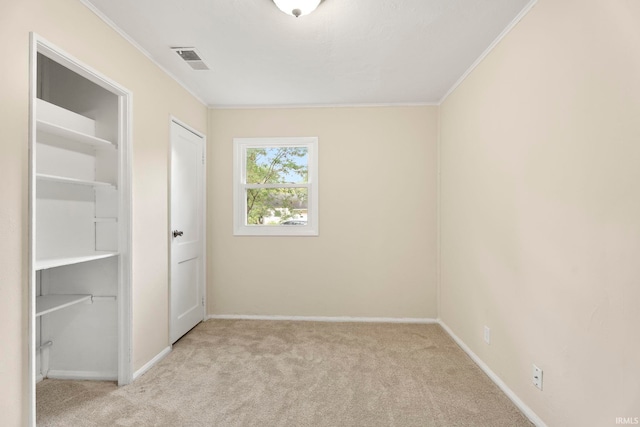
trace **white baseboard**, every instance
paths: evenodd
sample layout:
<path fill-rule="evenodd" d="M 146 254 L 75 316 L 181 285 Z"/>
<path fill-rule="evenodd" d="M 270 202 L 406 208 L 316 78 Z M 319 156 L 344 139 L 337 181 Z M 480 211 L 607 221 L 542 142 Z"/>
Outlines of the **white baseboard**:
<path fill-rule="evenodd" d="M 117 381 L 118 376 L 116 372 L 87 371 L 78 371 L 56 370 L 52 370 L 50 369 L 47 373 L 47 378 L 53 379 L 74 380 L 85 380 L 108 381 Z"/>
<path fill-rule="evenodd" d="M 133 373 L 133 380 L 139 377 L 145 373 L 168 355 L 171 351 L 171 346 L 168 346 L 164 349 L 148 362 L 139 369 Z"/>
<path fill-rule="evenodd" d="M 394 323 L 417 324 L 439 324 L 462 349 L 507 396 L 533 424 L 539 427 L 547 427 L 545 423 L 486 365 L 441 319 L 423 318 L 394 318 L 372 317 L 335 317 L 313 316 L 292 316 L 270 315 L 232 315 L 217 314 L 215 315 L 207 315 L 206 320 L 214 319 L 235 320 L 242 320 L 305 321 L 328 322 L 351 322 L 374 323 Z"/>
<path fill-rule="evenodd" d="M 349 322 L 372 323 L 398 323 L 421 324 L 434 324 L 438 323 L 438 319 L 426 318 L 398 318 L 376 317 L 336 317 L 314 316 L 293 316 L 271 315 L 238 315 L 232 314 L 228 315 L 222 314 L 206 315 L 206 320 L 214 319 L 235 320 L 258 320 L 289 321 L 302 321 L 325 322 Z"/>
<path fill-rule="evenodd" d="M 441 326 L 462 349 L 484 372 L 507 396 L 534 425 L 538 427 L 547 427 L 545 423 L 499 378 L 458 336 L 456 336 L 450 328 L 439 318 L 438 322 Z"/>

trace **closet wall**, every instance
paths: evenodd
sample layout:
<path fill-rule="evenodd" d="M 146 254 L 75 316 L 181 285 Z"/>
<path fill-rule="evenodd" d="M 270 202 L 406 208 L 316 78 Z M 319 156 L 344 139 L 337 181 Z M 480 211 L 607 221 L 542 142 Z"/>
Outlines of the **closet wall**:
<path fill-rule="evenodd" d="M 0 357 L 0 409 L 4 426 L 23 426 L 27 421 L 28 325 L 27 295 L 28 285 L 28 160 L 29 116 L 29 34 L 32 30 L 89 66 L 125 87 L 133 93 L 132 135 L 133 251 L 132 255 L 133 327 L 133 369 L 138 370 L 168 346 L 168 222 L 167 215 L 169 132 L 169 121 L 171 114 L 201 132 L 206 133 L 207 109 L 203 104 L 173 80 L 77 0 L 24 0 L 19 2 L 3 2 L 0 17 L 0 39 L 10 41 L 5 45 L 3 64 L 0 68 L 1 117 L 0 136 L 3 152 L 0 158 L 0 222 L 3 226 L 3 235 L 0 241 L 0 338 L 3 345 Z"/>

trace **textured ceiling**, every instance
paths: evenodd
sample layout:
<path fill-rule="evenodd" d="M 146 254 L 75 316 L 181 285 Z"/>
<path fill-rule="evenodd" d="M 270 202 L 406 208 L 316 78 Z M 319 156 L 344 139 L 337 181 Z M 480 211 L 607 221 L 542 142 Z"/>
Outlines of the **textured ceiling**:
<path fill-rule="evenodd" d="M 280 12 L 270 0 L 83 0 L 127 35 L 168 72 L 210 106 L 238 106 L 337 105 L 437 103 L 498 36 L 527 5 L 529 0 L 324 0 L 314 13 L 297 19 Z M 212 70 L 195 72 L 171 50 L 172 46 L 194 46 Z"/>

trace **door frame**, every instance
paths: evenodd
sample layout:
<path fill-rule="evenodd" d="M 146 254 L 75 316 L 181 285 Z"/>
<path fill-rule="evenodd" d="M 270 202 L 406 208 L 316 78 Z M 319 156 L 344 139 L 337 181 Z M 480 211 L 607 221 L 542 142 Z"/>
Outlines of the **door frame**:
<path fill-rule="evenodd" d="M 201 283 L 204 302 L 202 306 L 202 315 L 203 321 L 206 320 L 207 306 L 207 231 L 206 223 L 207 211 L 207 140 L 204 134 L 172 115 L 169 120 L 169 132 L 170 138 L 168 158 L 168 208 L 167 240 L 168 244 L 168 305 L 169 323 L 168 334 L 169 346 L 173 346 L 171 340 L 173 327 L 172 322 L 171 293 L 172 295 L 172 240 L 171 236 L 172 226 L 172 164 L 173 140 L 171 127 L 175 125 L 179 126 L 192 133 L 196 136 L 202 139 L 203 148 L 202 179 L 202 186 L 201 195 L 202 199 L 201 224 L 201 228 L 203 232 L 202 239 L 202 279 Z"/>
<path fill-rule="evenodd" d="M 36 167 L 35 158 L 36 132 L 37 54 L 40 53 L 90 81 L 104 88 L 118 97 L 118 117 L 119 123 L 118 136 L 119 144 L 118 151 L 119 159 L 118 182 L 120 191 L 118 233 L 119 251 L 117 319 L 118 343 L 117 357 L 118 365 L 118 385 L 129 384 L 133 378 L 132 339 L 132 235 L 131 231 L 132 217 L 132 194 L 131 187 L 132 165 L 131 143 L 132 139 L 132 92 L 106 76 L 85 64 L 59 47 L 34 32 L 30 32 L 29 83 L 29 128 L 28 143 L 29 147 L 28 220 L 28 326 L 28 353 L 29 361 L 27 377 L 27 393 L 29 401 L 28 426 L 36 426 L 36 328 L 34 315 L 36 311 L 36 275 L 34 270 L 36 259 L 35 247 L 36 243 L 35 177 Z"/>

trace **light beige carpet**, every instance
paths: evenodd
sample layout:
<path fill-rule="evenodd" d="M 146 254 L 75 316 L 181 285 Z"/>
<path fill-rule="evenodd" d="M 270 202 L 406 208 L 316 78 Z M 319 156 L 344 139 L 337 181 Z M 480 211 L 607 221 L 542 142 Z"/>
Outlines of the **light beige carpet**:
<path fill-rule="evenodd" d="M 44 380 L 37 387 L 37 423 L 42 426 L 376 426 L 528 426 L 532 425 L 438 325 L 421 325 L 212 320 L 201 324 L 180 340 L 166 358 L 131 385 L 119 388 L 108 382 Z"/>

